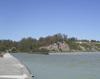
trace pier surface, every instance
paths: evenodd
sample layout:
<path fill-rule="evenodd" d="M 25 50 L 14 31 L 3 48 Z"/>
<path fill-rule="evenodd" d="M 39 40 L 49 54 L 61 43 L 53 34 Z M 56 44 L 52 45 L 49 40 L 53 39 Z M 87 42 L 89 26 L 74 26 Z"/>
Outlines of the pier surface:
<path fill-rule="evenodd" d="M 32 79 L 31 76 L 31 75 L 28 70 L 25 66 L 26 65 L 24 65 L 18 60 L 14 57 L 8 53 L 3 56 L 5 57 L 0 57 L 0 79 Z"/>

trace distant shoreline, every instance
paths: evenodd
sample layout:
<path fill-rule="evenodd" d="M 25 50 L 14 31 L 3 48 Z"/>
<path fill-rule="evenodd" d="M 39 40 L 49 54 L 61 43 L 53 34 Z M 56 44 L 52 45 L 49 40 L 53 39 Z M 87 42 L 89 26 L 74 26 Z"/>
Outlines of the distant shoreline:
<path fill-rule="evenodd" d="M 15 52 L 18 53 L 23 53 L 30 54 L 34 54 L 47 55 L 76 55 L 89 54 L 100 54 L 100 52 L 47 52 L 43 53 L 39 52 L 32 53 L 34 52 L 28 53 L 30 52 Z M 13 52 L 12 51 L 12 53 L 13 53 Z"/>
<path fill-rule="evenodd" d="M 60 52 L 62 53 L 56 52 L 58 53 L 47 53 L 50 55 L 76 55 L 89 54 L 97 54 L 95 53 L 100 54 L 100 52 Z"/>

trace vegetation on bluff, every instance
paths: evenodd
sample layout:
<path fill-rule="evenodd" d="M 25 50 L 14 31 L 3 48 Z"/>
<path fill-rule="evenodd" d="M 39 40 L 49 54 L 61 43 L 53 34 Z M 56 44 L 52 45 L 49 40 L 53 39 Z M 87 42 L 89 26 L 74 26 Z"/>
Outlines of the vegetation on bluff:
<path fill-rule="evenodd" d="M 24 38 L 19 41 L 5 40 L 0 40 L 0 51 L 7 51 L 7 50 L 11 52 L 29 52 L 33 53 L 35 52 L 39 52 L 43 53 L 53 51 L 60 52 L 75 51 L 100 51 L 100 41 L 92 40 L 78 40 L 78 39 L 74 37 L 68 38 L 68 37 L 67 35 L 58 33 L 59 34 L 56 34 L 51 36 L 43 37 L 38 38 L 40 39 L 31 38 L 33 37 Z"/>

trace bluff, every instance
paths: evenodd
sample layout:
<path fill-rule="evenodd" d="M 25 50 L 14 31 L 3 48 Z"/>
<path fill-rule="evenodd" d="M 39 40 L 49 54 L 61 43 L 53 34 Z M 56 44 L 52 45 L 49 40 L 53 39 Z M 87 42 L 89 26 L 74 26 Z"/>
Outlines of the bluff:
<path fill-rule="evenodd" d="M 47 46 L 43 46 L 38 49 L 44 49 L 49 51 L 50 52 L 96 52 L 100 51 L 100 43 L 96 42 L 88 42 L 76 41 L 72 42 L 66 41 L 68 42 L 62 41 L 64 42 L 59 42 L 51 44 Z"/>

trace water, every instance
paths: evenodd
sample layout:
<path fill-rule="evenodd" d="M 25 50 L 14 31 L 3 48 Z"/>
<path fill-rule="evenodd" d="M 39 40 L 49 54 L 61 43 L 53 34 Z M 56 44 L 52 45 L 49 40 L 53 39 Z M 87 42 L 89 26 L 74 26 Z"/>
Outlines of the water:
<path fill-rule="evenodd" d="M 18 53 L 16 54 L 12 54 L 15 56 L 25 64 L 26 64 L 32 73 L 35 77 L 32 79 L 100 79 L 100 53 L 93 54 L 89 54 L 75 55 L 39 55 L 23 53 Z"/>

